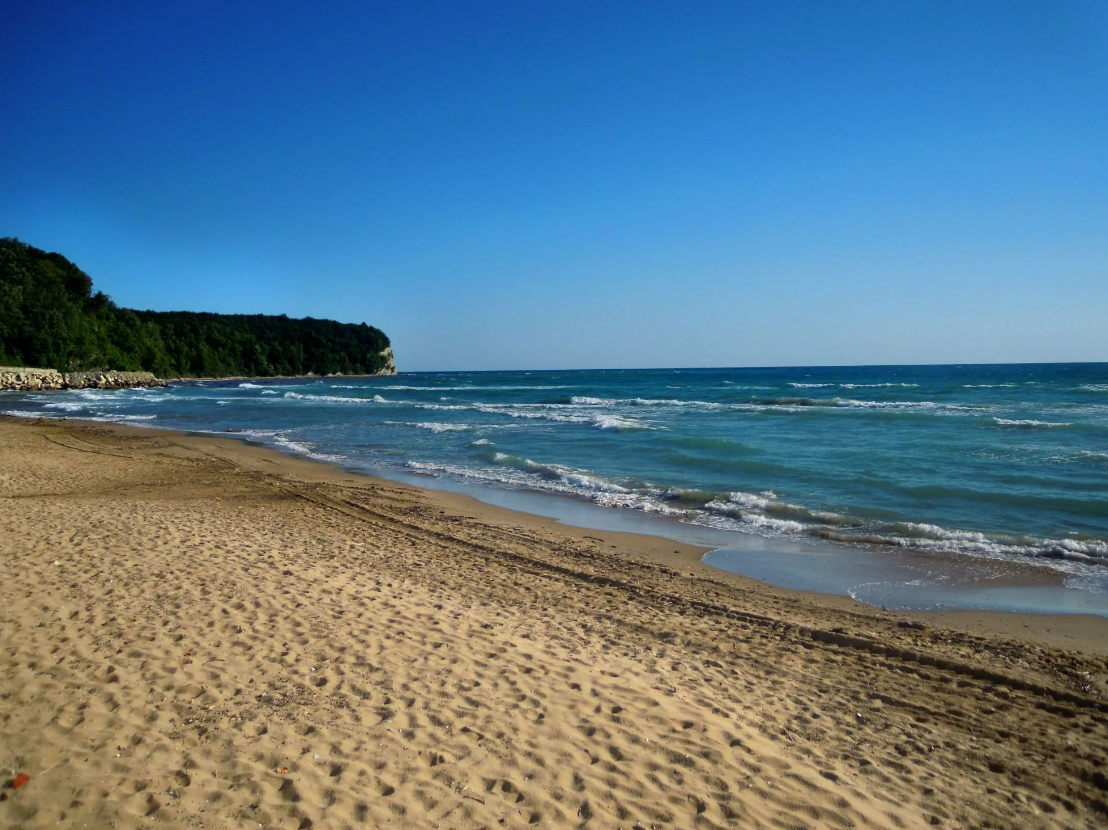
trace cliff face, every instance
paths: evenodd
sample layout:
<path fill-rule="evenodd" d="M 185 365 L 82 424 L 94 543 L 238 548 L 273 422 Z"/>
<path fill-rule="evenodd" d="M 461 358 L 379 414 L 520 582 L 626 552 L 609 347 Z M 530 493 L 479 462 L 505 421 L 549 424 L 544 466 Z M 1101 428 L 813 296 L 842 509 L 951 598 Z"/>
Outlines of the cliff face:
<path fill-rule="evenodd" d="M 374 374 L 378 376 L 389 376 L 397 374 L 397 370 L 391 346 L 386 348 L 379 353 L 386 363 Z"/>
<path fill-rule="evenodd" d="M 138 387 L 156 387 L 165 386 L 165 382 L 148 372 L 129 372 L 103 371 L 60 373 L 52 369 L 45 369 L 22 367 L 0 367 L 0 391 L 33 391 L 94 388 L 99 389 L 118 389 Z"/>

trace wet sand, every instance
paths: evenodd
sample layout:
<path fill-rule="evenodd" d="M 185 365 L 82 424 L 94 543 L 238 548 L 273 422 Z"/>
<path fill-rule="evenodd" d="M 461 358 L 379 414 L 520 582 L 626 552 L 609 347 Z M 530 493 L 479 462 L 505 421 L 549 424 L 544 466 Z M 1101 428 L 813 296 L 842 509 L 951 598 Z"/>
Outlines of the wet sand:
<path fill-rule="evenodd" d="M 1108 621 L 1099 616 L 886 612 L 842 598 L 777 589 L 700 564 L 702 549 L 657 537 L 576 529 L 451 495 L 363 477 L 230 440 L 110 426 L 1 418 L 0 443 L 0 778 L 31 777 L 22 787 L 0 789 L 0 827 L 582 827 L 1101 827 L 1108 819 Z"/>

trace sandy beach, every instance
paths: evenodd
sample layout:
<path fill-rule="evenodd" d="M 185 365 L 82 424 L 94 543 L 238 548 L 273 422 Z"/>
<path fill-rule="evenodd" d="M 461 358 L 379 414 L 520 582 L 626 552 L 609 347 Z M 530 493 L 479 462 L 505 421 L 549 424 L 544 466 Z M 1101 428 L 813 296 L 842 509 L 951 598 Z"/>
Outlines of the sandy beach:
<path fill-rule="evenodd" d="M 232 440 L 104 425 L 0 418 L 0 779 L 0 827 L 520 827 L 653 828 L 1104 827 L 1108 814 L 1108 620 L 1096 617 L 1040 617 L 1012 614 L 899 615 L 838 598 L 780 590 L 700 565 L 701 550 L 654 537 L 580 530 L 456 497 L 359 476 Z"/>

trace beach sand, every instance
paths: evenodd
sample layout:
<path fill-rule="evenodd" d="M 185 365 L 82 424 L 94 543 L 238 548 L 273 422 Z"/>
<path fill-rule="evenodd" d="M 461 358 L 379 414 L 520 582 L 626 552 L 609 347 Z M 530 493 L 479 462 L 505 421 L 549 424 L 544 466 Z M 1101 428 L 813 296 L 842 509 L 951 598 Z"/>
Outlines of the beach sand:
<path fill-rule="evenodd" d="M 698 564 L 702 551 L 655 537 L 578 530 L 472 501 L 354 475 L 234 441 L 112 426 L 2 418 L 0 433 L 0 779 L 31 776 L 21 787 L 0 789 L 0 827 L 511 827 L 660 828 L 683 827 L 1104 827 L 1108 822 L 1108 621 L 1101 618 L 986 614 L 902 615 L 835 598 L 779 590 Z"/>

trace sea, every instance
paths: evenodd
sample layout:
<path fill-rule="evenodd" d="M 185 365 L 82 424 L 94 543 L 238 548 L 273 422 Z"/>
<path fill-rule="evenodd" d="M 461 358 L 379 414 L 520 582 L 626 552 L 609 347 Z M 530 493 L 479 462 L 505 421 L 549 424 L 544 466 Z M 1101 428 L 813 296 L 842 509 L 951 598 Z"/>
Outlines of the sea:
<path fill-rule="evenodd" d="M 182 382 L 163 389 L 0 394 L 0 410 L 10 415 L 107 421 L 233 436 L 350 469 L 470 495 L 585 526 L 653 533 L 715 549 L 705 562 L 780 585 L 843 594 L 886 607 L 925 609 L 989 609 L 1108 614 L 1108 363 L 899 366 L 406 373 L 394 377 Z"/>

